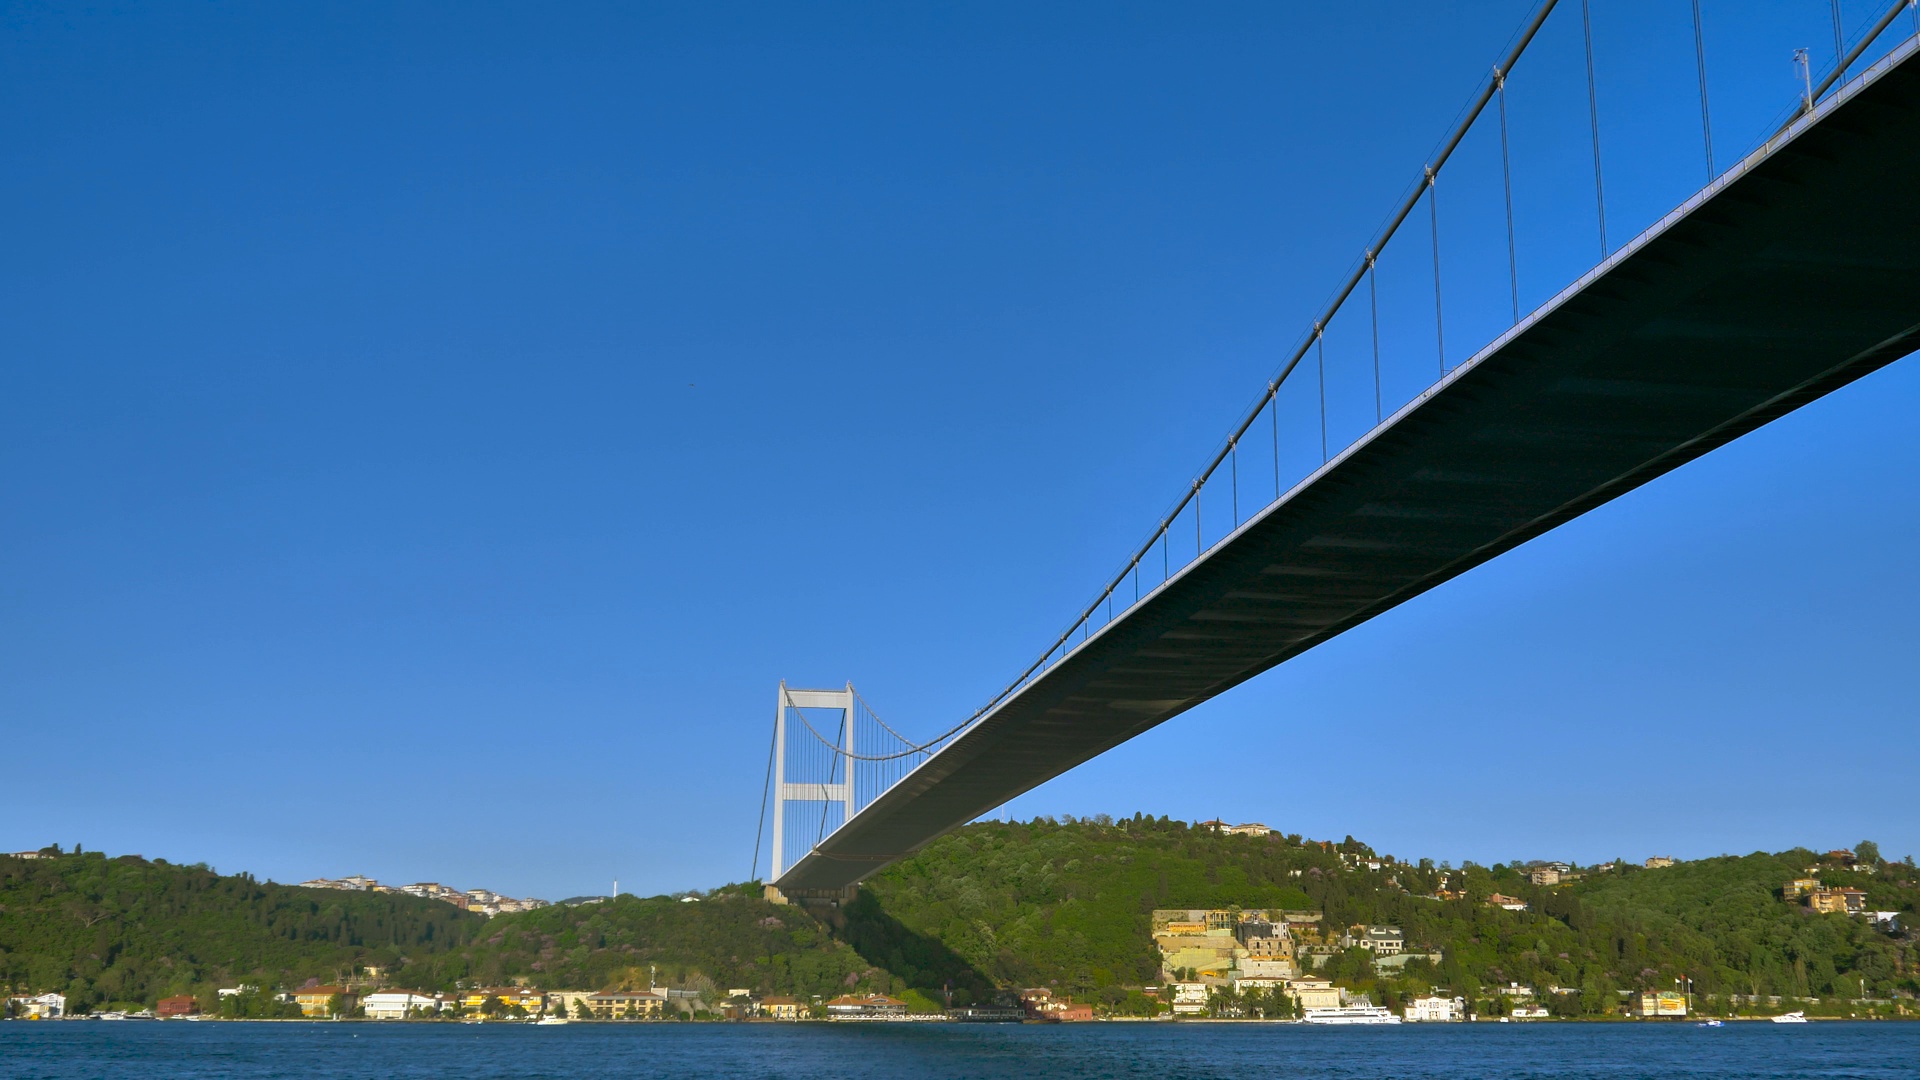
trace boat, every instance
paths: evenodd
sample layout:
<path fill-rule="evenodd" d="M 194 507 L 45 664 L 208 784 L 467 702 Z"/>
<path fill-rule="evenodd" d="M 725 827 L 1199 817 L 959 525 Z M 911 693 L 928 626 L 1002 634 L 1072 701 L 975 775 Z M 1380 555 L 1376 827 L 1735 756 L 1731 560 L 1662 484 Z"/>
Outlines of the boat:
<path fill-rule="evenodd" d="M 1803 1011 L 1793 1011 L 1771 1018 L 1772 1023 L 1790 1024 L 1809 1023 Z"/>
<path fill-rule="evenodd" d="M 1716 1028 L 1724 1026 L 1723 1021 L 1716 1019 L 1711 1019 L 1700 1023 L 1697 1026 L 1703 1027 Z"/>
<path fill-rule="evenodd" d="M 564 1025 L 569 1023 L 569 1019 L 564 1017 L 556 1016 L 546 1016 L 535 1021 L 535 1026 L 547 1026 Z"/>
<path fill-rule="evenodd" d="M 1302 1018 L 1302 1023 L 1328 1025 L 1368 1025 L 1401 1024 L 1403 1020 L 1387 1009 L 1363 1002 L 1359 1004 L 1334 1008 L 1308 1008 Z"/>

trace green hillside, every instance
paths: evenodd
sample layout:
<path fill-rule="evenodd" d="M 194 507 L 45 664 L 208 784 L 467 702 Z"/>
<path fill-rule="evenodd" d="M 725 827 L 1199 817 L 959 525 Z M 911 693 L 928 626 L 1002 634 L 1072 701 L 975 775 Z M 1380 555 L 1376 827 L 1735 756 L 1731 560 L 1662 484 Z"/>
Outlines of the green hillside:
<path fill-rule="evenodd" d="M 368 965 L 395 968 L 467 942 L 487 921 L 437 901 L 406 896 L 309 889 L 258 882 L 251 877 L 219 875 L 203 866 L 182 866 L 136 856 L 106 857 L 99 853 L 52 854 L 33 860 L 0 855 L 0 983 L 27 991 L 63 990 L 75 1011 L 114 1004 L 147 1005 L 164 996 L 190 992 L 212 1003 L 214 988 L 247 982 L 263 986 L 298 985 L 310 977 L 329 979 Z"/>
<path fill-rule="evenodd" d="M 495 918 L 475 940 L 410 970 L 422 988 L 449 988 L 457 984 L 500 985 L 520 977 L 537 986 L 559 989 L 645 988 L 655 976 L 661 985 L 713 989 L 747 988 L 762 992 L 806 996 L 838 993 L 855 984 L 890 986 L 893 981 L 831 935 L 805 908 L 769 904 L 755 888 L 730 886 L 695 902 L 630 896 L 571 907 L 558 905 Z"/>
<path fill-rule="evenodd" d="M 1328 844 L 1281 836 L 1225 836 L 1176 822 L 1135 817 L 1131 820 L 976 824 L 957 831 L 870 880 L 854 907 L 881 910 L 909 935 L 939 942 L 987 980 L 1004 985 L 1048 984 L 1097 999 L 1117 1000 L 1117 986 L 1157 981 L 1158 958 L 1150 939 L 1150 912 L 1157 907 L 1269 907 L 1323 910 L 1328 928 L 1384 923 L 1403 927 L 1409 948 L 1441 952 L 1438 965 L 1416 960 L 1394 977 L 1376 977 L 1370 955 L 1357 949 L 1332 958 L 1322 973 L 1390 1002 L 1437 986 L 1475 998 L 1507 982 L 1576 990 L 1545 1002 L 1559 1015 L 1602 1015 L 1617 1007 L 1619 990 L 1672 989 L 1675 977 L 1690 976 L 1696 993 L 1883 998 L 1920 991 L 1920 961 L 1913 937 L 1883 934 L 1862 918 L 1814 913 L 1781 897 L 1781 887 L 1817 861 L 1810 850 L 1708 859 L 1651 871 L 1625 865 L 1555 888 L 1535 888 L 1516 868 L 1469 866 L 1449 871 L 1424 860 L 1369 869 L 1340 858 L 1374 854 L 1357 840 Z M 1823 883 L 1866 889 L 1870 909 L 1920 910 L 1920 883 L 1911 864 L 1881 863 L 1873 874 L 1823 866 Z M 918 985 L 934 982 L 904 953 L 879 957 Z M 1495 892 L 1530 902 L 1531 911 L 1515 912 L 1484 903 Z M 1444 873 L 1456 899 L 1434 900 Z"/>
<path fill-rule="evenodd" d="M 854 900 L 838 908 L 771 905 L 755 885 L 727 886 L 693 902 L 635 897 L 481 919 L 439 902 L 396 895 L 301 889 L 133 857 L 70 854 L 30 861 L 0 856 L 0 981 L 20 990 L 64 989 L 78 1008 L 135 1003 L 247 981 L 271 988 L 336 977 L 373 964 L 390 970 L 392 981 L 426 990 L 517 982 L 565 990 L 644 986 L 651 977 L 674 987 L 824 996 L 850 989 L 892 992 L 926 1005 L 946 991 L 963 1004 L 1011 987 L 1046 985 L 1122 1012 L 1147 1009 L 1138 987 L 1161 981 L 1150 916 L 1155 908 L 1275 908 L 1323 912 L 1324 945 L 1350 926 L 1387 923 L 1402 927 L 1409 950 L 1440 955 L 1381 973 L 1362 949 L 1329 956 L 1320 972 L 1387 1005 L 1437 987 L 1493 1006 L 1494 988 L 1513 982 L 1536 987 L 1556 1015 L 1614 1015 L 1623 990 L 1670 989 L 1684 975 L 1711 1008 L 1731 994 L 1881 1000 L 1920 993 L 1920 958 L 1913 933 L 1889 934 L 1863 918 L 1817 913 L 1782 897 L 1782 886 L 1818 864 L 1822 884 L 1864 889 L 1869 908 L 1920 915 L 1920 879 L 1911 863 L 1884 862 L 1865 844 L 1858 869 L 1805 850 L 1705 859 L 1652 870 L 1622 864 L 1554 887 L 1534 887 L 1517 867 L 1445 866 L 1378 857 L 1363 843 L 1223 835 L 1170 820 L 1138 818 L 971 824 L 869 880 Z M 1487 904 L 1495 892 L 1530 905 L 1524 912 Z"/>

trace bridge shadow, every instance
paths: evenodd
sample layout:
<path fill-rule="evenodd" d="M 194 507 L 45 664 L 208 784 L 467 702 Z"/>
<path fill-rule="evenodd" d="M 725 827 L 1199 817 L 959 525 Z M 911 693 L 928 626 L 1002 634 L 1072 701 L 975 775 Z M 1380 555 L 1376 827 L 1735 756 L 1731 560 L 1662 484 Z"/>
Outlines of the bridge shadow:
<path fill-rule="evenodd" d="M 993 981 L 938 939 L 911 929 L 885 910 L 876 894 L 862 887 L 853 899 L 822 917 L 833 933 L 867 962 L 890 973 L 896 981 L 896 992 L 903 987 L 912 987 L 937 999 L 948 986 L 955 992 L 955 1004 L 990 1001 L 996 992 Z"/>

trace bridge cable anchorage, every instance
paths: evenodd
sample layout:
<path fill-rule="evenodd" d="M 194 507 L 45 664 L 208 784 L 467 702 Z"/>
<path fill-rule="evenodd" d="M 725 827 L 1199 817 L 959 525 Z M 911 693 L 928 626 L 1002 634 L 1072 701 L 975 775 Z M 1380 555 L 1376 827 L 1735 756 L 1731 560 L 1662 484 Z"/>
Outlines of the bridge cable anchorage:
<path fill-rule="evenodd" d="M 1436 176 L 1493 98 L 1495 90 L 1490 79 L 1477 93 L 1431 159 L 1427 169 Z M 1525 24 L 1513 39 L 1498 67 L 1510 74 L 1560 0 L 1540 0 Z M 1170 531 L 1172 523 L 1198 492 L 1190 490 L 1183 494 L 1159 526 L 1138 549 L 1135 559 L 1147 558 L 1156 542 L 1163 547 L 1163 583 L 1170 580 Z M 1383 229 L 1375 237 L 1369 249 L 1377 257 L 1418 206 L 1419 199 L 1432 189 L 1428 183 L 1413 185 Z M 1051 665 L 1052 647 L 974 713 L 970 720 L 978 718 L 998 707 Z M 1335 291 L 1319 321 L 1328 324 L 1367 274 L 1370 267 L 1356 264 L 1341 287 Z M 1304 335 L 1279 369 L 1270 386 L 1283 385 L 1314 344 L 1312 337 Z M 1271 391 L 1249 410 L 1233 433 L 1243 437 L 1275 394 Z M 1223 444 L 1202 475 L 1209 475 L 1229 451 Z M 1276 499 L 1283 488 L 1277 465 L 1277 399 L 1275 405 Z M 1116 587 L 1127 571 L 1123 569 L 1112 584 Z"/>
<path fill-rule="evenodd" d="M 1383 415 L 1377 299 L 1376 261 L 1373 252 L 1370 248 L 1365 255 L 1369 287 L 1376 408 L 1376 426 L 1383 421 Z M 1276 489 L 1278 485 L 1277 432 L 1276 426 Z"/>
<path fill-rule="evenodd" d="M 1583 38 L 1584 42 L 1595 180 L 1597 216 L 1599 228 L 1602 262 L 1606 259 L 1609 253 L 1605 215 L 1600 135 L 1598 126 L 1597 95 L 1591 24 L 1591 0 L 1582 0 Z"/>
<path fill-rule="evenodd" d="M 1509 137 L 1506 100 L 1506 76 L 1496 67 L 1493 72 L 1497 92 L 1507 233 L 1512 311 L 1514 326 L 1519 320 L 1517 281 L 1517 256 L 1509 146 Z"/>
<path fill-rule="evenodd" d="M 1437 172 L 1432 166 L 1427 166 L 1426 183 L 1430 212 L 1436 309 L 1436 331 L 1437 351 L 1440 373 L 1443 379 L 1448 370 L 1445 360 L 1442 298 L 1441 287 L 1441 266 L 1437 214 Z"/>
<path fill-rule="evenodd" d="M 1700 0 L 1692 0 L 1692 14 L 1703 131 L 1703 138 L 1707 169 L 1707 179 L 1710 184 L 1717 175 L 1712 140 L 1702 14 Z"/>

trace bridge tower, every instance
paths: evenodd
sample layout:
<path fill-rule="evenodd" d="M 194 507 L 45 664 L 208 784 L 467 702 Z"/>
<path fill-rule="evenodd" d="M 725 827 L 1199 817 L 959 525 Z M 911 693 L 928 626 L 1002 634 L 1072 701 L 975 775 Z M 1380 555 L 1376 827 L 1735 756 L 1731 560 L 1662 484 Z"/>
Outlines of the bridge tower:
<path fill-rule="evenodd" d="M 769 882 L 778 880 L 791 865 L 787 849 L 790 832 L 808 847 L 856 813 L 852 767 L 855 742 L 856 695 L 850 682 L 841 690 L 790 689 L 782 679 L 776 700 L 771 869 Z M 800 710 L 817 710 L 815 717 L 832 710 L 840 715 L 820 725 Z M 766 887 L 769 900 L 786 901 L 770 883 Z"/>

